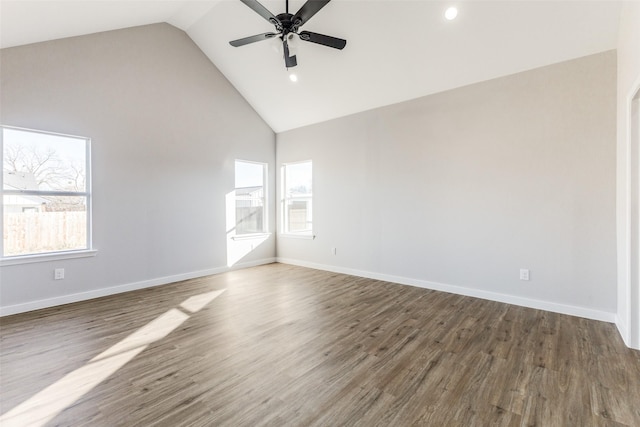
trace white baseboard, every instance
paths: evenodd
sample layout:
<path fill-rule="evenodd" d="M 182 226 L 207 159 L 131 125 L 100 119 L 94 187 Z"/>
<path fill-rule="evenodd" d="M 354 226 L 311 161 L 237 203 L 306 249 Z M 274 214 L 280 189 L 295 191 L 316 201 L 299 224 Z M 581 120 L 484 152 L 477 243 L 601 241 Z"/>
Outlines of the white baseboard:
<path fill-rule="evenodd" d="M 40 300 L 32 301 L 14 305 L 0 307 L 0 317 L 66 304 L 83 301 L 106 296 L 152 287 L 205 276 L 217 274 L 233 270 L 241 269 L 276 262 L 276 258 L 266 258 L 259 260 L 237 264 L 231 267 L 220 267 L 180 274 L 162 277 L 126 284 L 66 295 Z"/>
<path fill-rule="evenodd" d="M 617 326 L 618 331 L 627 347 L 638 350 L 640 350 L 640 339 L 635 342 L 631 335 L 631 331 L 629 329 L 629 324 L 617 315 L 616 314 L 615 322 L 616 328 Z"/>
<path fill-rule="evenodd" d="M 310 262 L 287 258 L 278 257 L 276 262 L 327 271 L 395 283 L 468 296 L 542 310 L 612 323 L 616 323 L 616 315 L 613 313 L 582 307 L 556 303 L 552 302 L 521 297 L 482 290 L 416 279 L 371 272 Z"/>
<path fill-rule="evenodd" d="M 220 267 L 158 278 L 84 292 L 66 295 L 8 306 L 0 307 L 0 317 L 76 302 L 152 287 L 195 278 L 276 262 L 344 274 L 441 291 L 484 299 L 553 312 L 613 323 L 615 324 L 625 343 L 629 346 L 629 336 L 625 324 L 613 313 L 606 312 L 582 307 L 520 297 L 488 291 L 410 278 L 316 263 L 287 258 L 267 258 L 245 263 L 237 264 L 232 267 Z"/>
<path fill-rule="evenodd" d="M 626 345 L 631 348 L 630 335 L 627 327 L 627 323 L 617 315 L 615 317 L 615 324 L 618 330 L 618 331 Z"/>

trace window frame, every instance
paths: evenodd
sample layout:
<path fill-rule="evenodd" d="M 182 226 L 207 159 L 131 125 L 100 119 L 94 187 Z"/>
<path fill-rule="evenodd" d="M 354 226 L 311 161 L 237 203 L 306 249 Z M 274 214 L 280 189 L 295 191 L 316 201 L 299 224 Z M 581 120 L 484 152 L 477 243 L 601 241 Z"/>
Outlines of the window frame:
<path fill-rule="evenodd" d="M 80 197 L 84 197 L 86 201 L 86 241 L 85 248 L 68 250 L 40 252 L 15 255 L 4 255 L 4 238 L 0 240 L 0 266 L 76 258 L 95 256 L 97 252 L 93 247 L 92 198 L 91 175 L 91 138 L 87 137 L 6 125 L 0 124 L 0 159 L 4 169 L 4 133 L 5 129 L 83 140 L 85 149 L 85 187 L 83 192 L 43 190 L 12 190 L 4 188 L 4 172 L 0 178 L 0 195 L 2 200 L 0 204 L 0 229 L 4 234 L 4 196 L 12 195 L 33 196 Z"/>
<path fill-rule="evenodd" d="M 261 198 L 263 210 L 263 225 L 262 227 L 263 231 L 251 233 L 243 233 L 239 234 L 237 231 L 237 217 L 235 217 L 236 229 L 232 239 L 237 240 L 247 239 L 258 236 L 270 235 L 269 226 L 268 192 L 268 163 L 241 159 L 235 159 L 234 164 L 234 203 L 236 203 L 239 199 L 236 193 L 237 187 L 235 182 L 236 176 L 236 165 L 238 162 L 258 165 L 262 166 L 262 183 L 263 195 Z M 250 198 L 244 200 L 259 199 L 257 198 Z M 238 212 L 235 209 L 234 212 Z"/>
<path fill-rule="evenodd" d="M 315 239 L 313 224 L 313 175 L 313 160 L 307 160 L 282 163 L 281 168 L 281 224 L 282 230 L 280 235 L 284 237 L 304 239 Z M 303 196 L 289 197 L 287 193 L 287 166 L 298 165 L 298 164 L 309 163 L 311 166 L 311 194 Z M 289 229 L 288 207 L 289 203 L 295 201 L 309 201 L 311 205 L 311 227 L 307 230 L 296 232 Z"/>

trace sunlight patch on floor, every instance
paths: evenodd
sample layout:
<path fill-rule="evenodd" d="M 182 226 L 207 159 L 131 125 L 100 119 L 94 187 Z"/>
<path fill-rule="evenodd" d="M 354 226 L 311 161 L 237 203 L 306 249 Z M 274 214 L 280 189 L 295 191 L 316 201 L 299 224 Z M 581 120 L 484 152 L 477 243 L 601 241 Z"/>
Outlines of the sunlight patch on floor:
<path fill-rule="evenodd" d="M 224 290 L 219 290 L 192 296 L 187 299 L 180 304 L 180 307 L 192 313 L 198 312 L 213 300 L 223 293 L 226 290 L 222 289 Z"/>
<path fill-rule="evenodd" d="M 176 308 L 172 308 L 92 359 L 85 365 L 73 371 L 6 413 L 0 416 L 0 426 L 5 427 L 36 427 L 44 425 L 134 358 L 151 344 L 164 338 L 186 321 L 191 316 Z M 181 303 L 180 307 L 192 313 L 199 311 L 225 291 L 224 289 L 192 296 Z"/>

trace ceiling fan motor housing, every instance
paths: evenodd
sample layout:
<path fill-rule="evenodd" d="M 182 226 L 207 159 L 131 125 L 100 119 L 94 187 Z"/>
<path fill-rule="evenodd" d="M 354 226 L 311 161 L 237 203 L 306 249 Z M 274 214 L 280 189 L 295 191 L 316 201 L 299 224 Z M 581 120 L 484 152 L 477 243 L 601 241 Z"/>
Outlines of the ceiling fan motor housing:
<path fill-rule="evenodd" d="M 280 24 L 282 28 L 278 28 L 279 24 L 276 22 L 275 24 L 278 29 L 283 31 L 284 34 L 291 32 L 297 32 L 299 25 L 300 27 L 301 21 L 298 19 L 296 19 L 295 22 L 293 21 L 294 15 L 287 13 L 282 13 L 276 16 L 276 17 Z"/>

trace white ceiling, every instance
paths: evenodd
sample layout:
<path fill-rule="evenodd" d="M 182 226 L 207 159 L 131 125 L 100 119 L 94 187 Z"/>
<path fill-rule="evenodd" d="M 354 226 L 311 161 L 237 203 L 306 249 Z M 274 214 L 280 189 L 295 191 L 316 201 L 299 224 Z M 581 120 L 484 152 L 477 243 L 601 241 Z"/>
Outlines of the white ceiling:
<path fill-rule="evenodd" d="M 159 22 L 167 22 L 186 31 L 195 42 L 273 129 L 278 132 L 566 60 L 616 48 L 620 6 L 619 1 L 567 0 L 436 1 L 418 0 L 333 0 L 306 24 L 303 29 L 346 39 L 348 45 L 341 51 L 297 40 L 294 47 L 298 56 L 298 66 L 292 69 L 299 77 L 298 83 L 292 83 L 284 66 L 277 38 L 237 48 L 231 47 L 227 41 L 274 30 L 270 24 L 238 0 L 85 0 L 65 1 L 2 0 L 0 4 L 0 48 Z M 274 14 L 284 12 L 285 0 L 265 0 L 261 2 Z M 443 12 L 451 4 L 459 8 L 458 19 L 446 22 Z M 293 14 L 303 4 L 304 0 L 290 0 L 290 10 Z"/>

